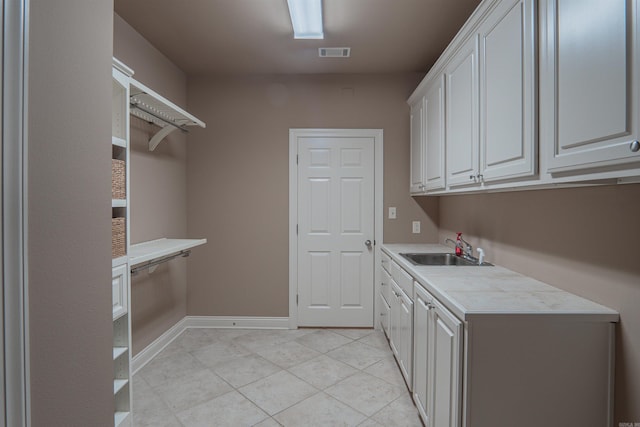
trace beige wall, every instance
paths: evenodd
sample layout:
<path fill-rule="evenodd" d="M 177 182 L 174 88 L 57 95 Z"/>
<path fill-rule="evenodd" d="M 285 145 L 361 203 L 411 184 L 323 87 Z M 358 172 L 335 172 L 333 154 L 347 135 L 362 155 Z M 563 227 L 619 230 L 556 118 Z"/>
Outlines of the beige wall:
<path fill-rule="evenodd" d="M 28 162 L 29 229 L 28 233 L 31 414 L 33 426 L 113 426 L 113 387 L 110 237 L 111 75 L 113 1 L 68 0 L 62 4 L 48 0 L 30 0 Z"/>
<path fill-rule="evenodd" d="M 220 77 L 194 77 L 189 79 L 188 101 L 190 111 L 208 124 L 207 128 L 195 130 L 188 137 L 188 227 L 190 236 L 208 238 L 209 244 L 195 251 L 189 264 L 188 311 L 189 315 L 248 316 L 288 316 L 288 128 L 382 128 L 384 132 L 384 206 L 397 206 L 398 220 L 385 220 L 385 242 L 436 240 L 437 200 L 431 199 L 425 205 L 431 219 L 408 194 L 409 132 L 407 98 L 422 77 L 417 74 L 390 76 L 364 75 L 319 75 Z M 422 235 L 411 235 L 411 220 L 422 220 Z"/>
<path fill-rule="evenodd" d="M 152 153 L 148 149 L 148 140 L 159 128 L 131 116 L 131 129 L 130 199 L 131 207 L 131 244 L 165 237 L 184 238 L 187 232 L 186 219 L 186 136 L 178 132 L 171 133 Z M 131 289 L 132 295 L 132 327 L 133 353 L 136 354 L 186 315 L 186 284 L 187 280 L 186 259 L 180 258 L 161 265 L 151 274 L 144 271 L 132 277 Z M 114 15 L 114 55 L 134 70 L 134 78 L 183 108 L 186 104 L 186 75 L 117 15 Z"/>
<path fill-rule="evenodd" d="M 530 276 L 618 310 L 622 316 L 616 334 L 616 374 L 615 425 L 621 422 L 640 422 L 640 263 L 638 259 L 638 248 L 640 244 L 640 184 L 615 186 L 442 197 L 440 201 L 440 241 L 460 230 L 471 244 L 485 249 L 487 260 Z"/>

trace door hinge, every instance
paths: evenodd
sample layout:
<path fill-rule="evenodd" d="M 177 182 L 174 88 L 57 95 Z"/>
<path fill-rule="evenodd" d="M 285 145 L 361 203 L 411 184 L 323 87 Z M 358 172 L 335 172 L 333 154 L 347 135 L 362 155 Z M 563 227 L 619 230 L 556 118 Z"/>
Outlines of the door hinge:
<path fill-rule="evenodd" d="M 296 164 L 299 164 L 299 155 L 296 155 Z"/>
<path fill-rule="evenodd" d="M 296 224 L 296 235 L 300 234 L 299 233 L 299 226 L 300 225 Z"/>
<path fill-rule="evenodd" d="M 299 296 L 297 293 L 296 298 L 296 305 L 298 305 L 299 301 Z"/>

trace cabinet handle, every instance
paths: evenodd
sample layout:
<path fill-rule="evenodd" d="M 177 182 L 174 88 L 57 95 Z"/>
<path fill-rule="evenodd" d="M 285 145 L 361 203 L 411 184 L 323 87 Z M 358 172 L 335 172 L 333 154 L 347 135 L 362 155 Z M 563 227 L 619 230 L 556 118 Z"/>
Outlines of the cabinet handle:
<path fill-rule="evenodd" d="M 476 176 L 475 175 L 471 175 L 469 176 L 470 180 L 475 180 L 476 178 Z"/>
<path fill-rule="evenodd" d="M 630 150 L 635 153 L 636 152 L 640 151 L 640 142 L 636 140 L 636 141 L 631 142 L 630 146 Z"/>
<path fill-rule="evenodd" d="M 479 174 L 476 176 L 479 181 L 483 180 L 483 175 L 481 174 Z"/>
<path fill-rule="evenodd" d="M 428 302 L 425 304 L 427 309 L 430 310 L 435 308 L 435 306 L 432 302 Z"/>

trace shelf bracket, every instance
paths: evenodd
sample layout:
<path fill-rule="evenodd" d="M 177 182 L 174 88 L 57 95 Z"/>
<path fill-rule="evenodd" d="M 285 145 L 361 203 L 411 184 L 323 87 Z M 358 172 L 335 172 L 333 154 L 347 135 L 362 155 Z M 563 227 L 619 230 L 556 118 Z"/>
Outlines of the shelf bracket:
<path fill-rule="evenodd" d="M 154 151 L 155 149 L 164 138 L 174 131 L 180 129 L 171 125 L 167 125 L 159 130 L 149 141 L 149 151 Z"/>

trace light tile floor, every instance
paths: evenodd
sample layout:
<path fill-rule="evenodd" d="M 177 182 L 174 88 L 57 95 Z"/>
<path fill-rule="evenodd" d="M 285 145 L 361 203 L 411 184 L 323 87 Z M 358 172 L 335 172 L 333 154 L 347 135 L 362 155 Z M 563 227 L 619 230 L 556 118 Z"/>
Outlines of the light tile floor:
<path fill-rule="evenodd" d="M 188 329 L 133 377 L 133 419 L 135 427 L 261 426 L 423 426 L 384 336 L 380 331 L 353 329 L 252 330 L 247 329 Z"/>

